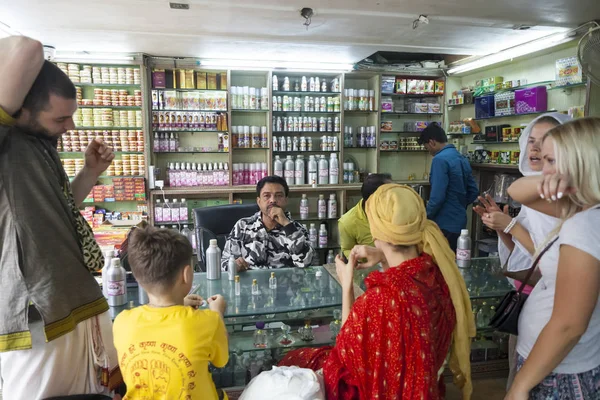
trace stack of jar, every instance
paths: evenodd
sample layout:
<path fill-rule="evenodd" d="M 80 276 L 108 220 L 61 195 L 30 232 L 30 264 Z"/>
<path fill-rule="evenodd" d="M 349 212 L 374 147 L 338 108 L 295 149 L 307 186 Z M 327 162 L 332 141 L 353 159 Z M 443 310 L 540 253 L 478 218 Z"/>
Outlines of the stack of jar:
<path fill-rule="evenodd" d="M 144 175 L 145 171 L 145 163 L 143 155 L 129 154 L 123 154 L 121 160 L 114 160 L 106 171 L 106 176 L 135 176 Z"/>
<path fill-rule="evenodd" d="M 301 136 L 287 137 L 281 136 L 278 140 L 275 136 L 273 139 L 273 151 L 278 152 L 309 152 L 314 151 L 313 144 L 313 140 L 311 137 Z M 339 144 L 337 136 L 322 136 L 319 147 L 321 151 L 339 151 Z"/>
<path fill-rule="evenodd" d="M 398 149 L 401 150 L 409 150 L 416 151 L 425 150 L 424 146 L 418 144 L 418 137 L 401 137 L 399 138 Z"/>
<path fill-rule="evenodd" d="M 310 154 L 309 159 L 306 163 L 303 155 L 298 155 L 296 159 L 289 155 L 286 157 L 285 161 L 281 160 L 279 156 L 275 156 L 274 165 L 274 174 L 284 178 L 289 185 L 318 184 L 326 185 L 327 184 L 339 184 L 339 163 L 336 153 L 332 153 L 329 160 L 323 155 L 316 156 Z"/>
<path fill-rule="evenodd" d="M 272 111 L 295 112 L 326 112 L 331 113 L 336 112 L 340 112 L 340 100 L 339 96 L 331 97 L 319 97 L 305 96 L 303 102 L 301 97 L 294 97 L 285 95 L 283 96 L 275 96 L 273 100 L 273 106 Z"/>
<path fill-rule="evenodd" d="M 98 108 L 94 109 L 90 108 L 83 108 L 76 111 L 73 116 L 73 121 L 76 126 L 97 127 L 141 127 L 143 123 L 142 113 L 141 110 L 122 111 L 114 110 L 110 108 Z"/>
<path fill-rule="evenodd" d="M 229 163 L 203 163 L 203 164 L 176 162 L 178 163 L 171 163 L 167 166 L 166 173 L 166 185 L 172 187 L 187 187 L 210 186 L 225 186 L 229 185 Z"/>
<path fill-rule="evenodd" d="M 111 147 L 114 151 L 135 152 L 144 152 L 144 138 L 143 131 L 128 130 L 114 131 L 74 131 L 67 131 L 62 137 L 58 144 L 58 151 L 67 152 L 84 152 L 87 148 L 90 142 L 95 138 L 99 138 L 103 140 L 107 146 Z"/>
<path fill-rule="evenodd" d="M 257 88 L 245 86 L 231 86 L 231 93 L 232 109 L 239 110 L 269 110 L 268 97 L 268 90 L 266 87 L 262 88 Z"/>
<path fill-rule="evenodd" d="M 357 89 L 344 89 L 344 94 L 345 98 L 344 103 L 344 110 L 349 111 L 376 111 L 375 106 L 375 90 Z"/>
<path fill-rule="evenodd" d="M 57 66 L 75 83 L 86 83 L 120 85 L 141 85 L 141 80 L 140 69 L 129 67 L 101 67 L 86 65 L 81 66 L 78 64 L 57 63 Z"/>
<path fill-rule="evenodd" d="M 134 107 L 132 106 L 142 107 L 142 97 L 141 90 L 135 90 L 133 95 L 129 94 L 128 90 L 106 89 L 95 88 L 94 91 L 94 99 L 85 99 L 78 97 L 78 104 L 84 106 L 127 106 Z M 78 96 L 82 88 L 77 87 L 78 92 Z"/>
<path fill-rule="evenodd" d="M 278 117 L 273 120 L 273 132 L 340 132 L 340 117 L 336 116 L 335 118 L 322 116 L 320 118 L 303 116 L 305 117 Z"/>
<path fill-rule="evenodd" d="M 72 177 L 76 176 L 84 166 L 85 164 L 85 160 L 83 159 L 61 159 L 61 163 L 63 164 L 63 167 L 67 176 Z"/>
<path fill-rule="evenodd" d="M 227 115 L 224 113 L 198 112 L 186 111 L 187 112 L 164 111 L 152 111 L 152 121 L 153 129 L 158 129 L 170 131 L 177 130 L 183 130 L 187 131 L 191 130 L 204 131 L 227 131 Z"/>
<path fill-rule="evenodd" d="M 356 136 L 353 131 L 354 131 L 353 127 L 349 126 L 345 126 L 344 131 L 344 147 L 351 148 L 355 147 L 360 148 L 376 148 L 376 131 L 375 126 L 359 127 L 356 130 Z"/>
<path fill-rule="evenodd" d="M 267 163 L 256 162 L 256 163 L 233 163 L 232 180 L 234 186 L 241 185 L 254 185 L 263 178 L 268 175 L 267 167 Z"/>
<path fill-rule="evenodd" d="M 232 148 L 268 148 L 268 134 L 266 126 L 258 127 L 260 126 L 232 126 Z"/>
<path fill-rule="evenodd" d="M 277 75 L 273 75 L 272 80 L 272 87 L 273 91 L 279 91 L 312 92 L 327 92 L 328 87 L 326 78 L 312 77 L 308 78 L 304 76 L 300 79 L 296 78 L 292 85 L 289 77 L 285 76 L 281 82 Z M 334 78 L 331 82 L 329 88 L 331 92 L 338 93 L 340 92 L 340 81 L 338 78 Z"/>

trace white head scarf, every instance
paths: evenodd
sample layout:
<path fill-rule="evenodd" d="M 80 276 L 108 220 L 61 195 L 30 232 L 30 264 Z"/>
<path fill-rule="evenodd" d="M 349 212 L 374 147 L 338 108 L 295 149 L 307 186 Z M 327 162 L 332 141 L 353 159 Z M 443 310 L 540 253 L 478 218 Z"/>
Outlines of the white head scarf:
<path fill-rule="evenodd" d="M 543 214 L 523 205 L 520 212 L 516 218 L 519 223 L 528 231 L 536 248 L 541 245 L 547 236 L 560 221 L 556 218 Z M 529 165 L 527 150 L 527 143 L 530 135 L 533 128 L 540 119 L 544 117 L 550 117 L 556 120 L 560 125 L 572 119 L 567 115 L 553 112 L 543 114 L 531 121 L 522 133 L 519 139 L 520 154 L 519 165 L 520 172 L 525 176 L 539 175 L 541 172 L 532 171 Z M 508 260 L 507 270 L 511 271 L 520 271 L 530 268 L 532 260 L 532 254 L 529 253 L 526 248 L 513 238 L 515 245 L 512 254 L 500 238 L 497 246 L 502 265 Z"/>

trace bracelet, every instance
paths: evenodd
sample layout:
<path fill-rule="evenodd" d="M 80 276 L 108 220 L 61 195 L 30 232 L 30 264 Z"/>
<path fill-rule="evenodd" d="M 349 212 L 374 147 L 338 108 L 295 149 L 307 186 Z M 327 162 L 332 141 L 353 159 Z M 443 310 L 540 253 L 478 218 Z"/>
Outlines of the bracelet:
<path fill-rule="evenodd" d="M 513 229 L 517 222 L 517 219 L 513 217 L 511 221 L 504 230 L 503 232 L 506 234 L 510 234 L 508 233 Z"/>

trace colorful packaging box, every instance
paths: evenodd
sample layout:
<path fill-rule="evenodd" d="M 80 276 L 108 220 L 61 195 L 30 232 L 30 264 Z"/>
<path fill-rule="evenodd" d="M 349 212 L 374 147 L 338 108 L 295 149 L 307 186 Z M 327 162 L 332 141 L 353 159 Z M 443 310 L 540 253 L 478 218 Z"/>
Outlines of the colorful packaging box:
<path fill-rule="evenodd" d="M 445 82 L 440 80 L 436 81 L 435 82 L 435 86 L 434 93 L 437 95 L 443 95 L 444 93 L 445 86 Z"/>
<path fill-rule="evenodd" d="M 407 92 L 407 80 L 405 79 L 397 78 L 396 81 L 396 93 L 399 94 L 406 94 Z"/>
<path fill-rule="evenodd" d="M 495 116 L 495 108 L 494 95 L 488 95 L 475 98 L 475 117 L 476 119 L 492 117 Z"/>
<path fill-rule="evenodd" d="M 515 108 L 516 114 L 522 114 L 540 112 L 547 110 L 547 91 L 545 86 L 537 86 L 537 87 L 515 90 Z"/>

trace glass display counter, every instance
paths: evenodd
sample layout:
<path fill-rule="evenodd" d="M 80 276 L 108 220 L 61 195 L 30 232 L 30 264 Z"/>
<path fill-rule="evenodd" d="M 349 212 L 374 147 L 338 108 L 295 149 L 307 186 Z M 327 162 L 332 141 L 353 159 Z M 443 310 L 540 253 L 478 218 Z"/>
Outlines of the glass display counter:
<path fill-rule="evenodd" d="M 341 325 L 340 316 L 342 292 L 333 266 L 319 266 L 302 269 L 253 270 L 240 273 L 240 295 L 235 296 L 235 281 L 230 281 L 224 272 L 219 280 L 206 280 L 206 273 L 195 273 L 192 292 L 206 298 L 216 294 L 222 294 L 227 302 L 227 309 L 224 316 L 229 336 L 230 360 L 225 368 L 211 368 L 216 386 L 226 388 L 243 386 L 261 371 L 270 369 L 289 349 L 301 347 L 315 347 L 335 344 L 335 335 Z M 486 327 L 494 311 L 494 307 L 512 287 L 507 279 L 502 276 L 500 262 L 498 258 L 478 258 L 472 260 L 471 268 L 462 270 L 471 300 L 478 331 L 473 341 L 471 354 L 473 375 L 483 374 L 487 376 L 508 370 L 507 360 L 508 338 Z M 129 288 L 129 305 L 121 307 L 111 307 L 114 316 L 124 309 L 138 305 L 138 288 Z M 357 297 L 366 289 L 364 282 L 366 276 L 375 269 L 357 271 L 355 278 Z M 254 332 L 264 324 L 265 335 L 259 346 L 255 345 Z M 308 326 L 312 328 L 312 335 L 308 335 L 309 340 L 304 340 L 298 329 Z M 275 289 L 269 288 L 269 279 L 273 271 L 278 282 Z M 256 280 L 258 290 L 252 291 L 253 280 Z"/>

